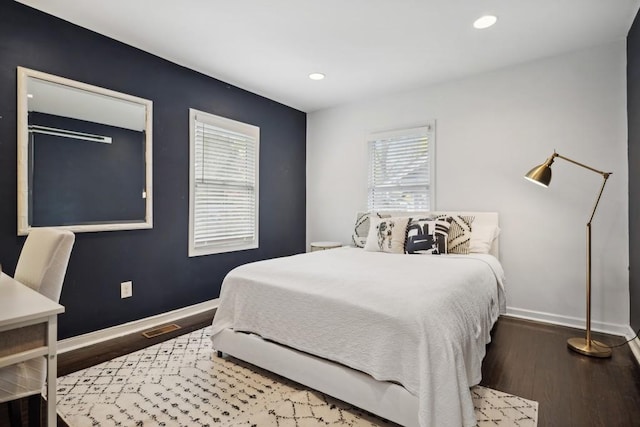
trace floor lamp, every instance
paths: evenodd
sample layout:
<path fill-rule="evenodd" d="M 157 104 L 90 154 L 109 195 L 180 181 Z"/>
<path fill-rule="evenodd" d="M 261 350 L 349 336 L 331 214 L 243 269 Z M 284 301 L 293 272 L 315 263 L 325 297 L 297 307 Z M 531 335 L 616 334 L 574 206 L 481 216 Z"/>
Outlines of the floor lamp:
<path fill-rule="evenodd" d="M 571 338 L 567 341 L 568 347 L 572 350 L 585 355 L 594 357 L 605 358 L 611 356 L 611 349 L 598 341 L 591 339 L 591 224 L 607 181 L 611 173 L 598 170 L 563 156 L 558 154 L 555 152 L 542 164 L 531 169 L 525 176 L 526 179 L 541 186 L 548 187 L 552 175 L 551 166 L 556 158 L 560 158 L 574 164 L 597 173 L 603 177 L 603 182 L 594 205 L 591 215 L 586 225 L 587 235 L 587 253 L 586 296 L 586 338 Z"/>

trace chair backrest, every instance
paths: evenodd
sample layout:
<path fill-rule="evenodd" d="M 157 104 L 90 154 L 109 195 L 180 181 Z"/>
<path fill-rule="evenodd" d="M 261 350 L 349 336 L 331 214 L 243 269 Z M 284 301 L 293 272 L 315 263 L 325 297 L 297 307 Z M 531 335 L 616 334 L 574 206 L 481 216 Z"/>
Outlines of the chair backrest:
<path fill-rule="evenodd" d="M 14 278 L 18 281 L 28 286 L 54 301 L 59 302 L 60 295 L 75 236 L 71 231 L 52 228 L 34 228 L 30 232 L 22 249 L 16 268 Z"/>

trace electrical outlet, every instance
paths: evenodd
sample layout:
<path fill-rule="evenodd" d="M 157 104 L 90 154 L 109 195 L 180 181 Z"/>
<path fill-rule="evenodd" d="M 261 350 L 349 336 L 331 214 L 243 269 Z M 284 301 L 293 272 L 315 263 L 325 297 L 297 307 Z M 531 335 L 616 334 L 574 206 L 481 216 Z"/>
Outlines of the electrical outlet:
<path fill-rule="evenodd" d="M 121 297 L 122 299 L 127 298 L 132 296 L 132 281 L 121 282 Z"/>

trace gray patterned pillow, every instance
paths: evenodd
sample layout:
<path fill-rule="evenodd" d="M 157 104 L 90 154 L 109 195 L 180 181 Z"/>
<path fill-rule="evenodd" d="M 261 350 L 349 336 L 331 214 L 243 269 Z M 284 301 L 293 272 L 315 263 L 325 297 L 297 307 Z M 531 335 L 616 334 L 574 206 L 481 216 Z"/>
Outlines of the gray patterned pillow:
<path fill-rule="evenodd" d="M 447 215 L 445 214 L 437 216 L 438 219 L 452 218 L 451 226 L 448 233 L 448 240 L 447 244 L 448 253 L 459 254 L 469 254 L 469 250 L 472 228 L 472 224 L 475 218 L 474 216 L 452 215 Z"/>
<path fill-rule="evenodd" d="M 370 215 L 379 218 L 387 218 L 391 215 L 381 215 L 377 213 L 367 212 L 359 212 L 358 211 L 354 228 L 352 235 L 352 240 L 355 246 L 360 248 L 364 248 L 367 238 L 369 232 L 370 224 Z"/>

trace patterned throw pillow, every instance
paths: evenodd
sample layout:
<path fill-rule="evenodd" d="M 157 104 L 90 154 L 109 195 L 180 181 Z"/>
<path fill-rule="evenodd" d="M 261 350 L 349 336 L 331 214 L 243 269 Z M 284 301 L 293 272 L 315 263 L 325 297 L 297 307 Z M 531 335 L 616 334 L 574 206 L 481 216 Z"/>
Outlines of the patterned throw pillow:
<path fill-rule="evenodd" d="M 364 249 L 367 251 L 395 253 L 404 253 L 405 240 L 407 227 L 410 218 L 406 217 L 396 217 L 382 218 L 370 217 L 370 227 Z"/>
<path fill-rule="evenodd" d="M 440 215 L 435 218 L 438 219 L 442 219 L 451 218 L 451 226 L 448 233 L 448 238 L 447 247 L 448 253 L 457 254 L 469 254 L 470 243 L 472 232 L 472 224 L 475 218 L 474 216 L 452 215 Z"/>
<path fill-rule="evenodd" d="M 391 215 L 381 215 L 377 213 L 363 212 L 359 212 L 358 211 L 354 228 L 352 235 L 352 240 L 355 246 L 360 248 L 364 248 L 366 242 L 370 227 L 370 217 L 372 216 L 375 218 L 389 218 Z"/>
<path fill-rule="evenodd" d="M 448 235 L 452 220 L 451 216 L 442 219 L 430 218 L 423 218 L 411 219 L 407 227 L 407 234 L 405 246 L 405 252 L 408 254 L 431 254 L 435 255 L 447 253 Z"/>

